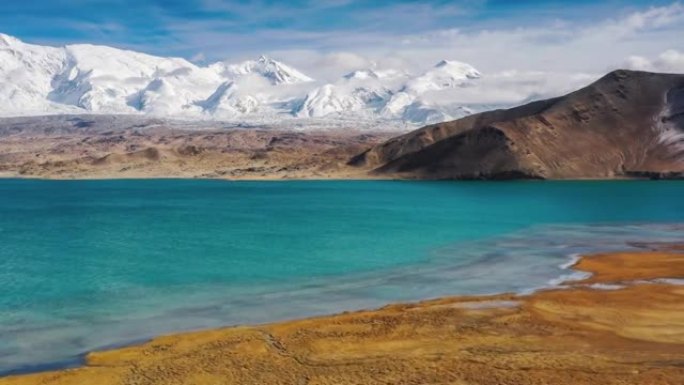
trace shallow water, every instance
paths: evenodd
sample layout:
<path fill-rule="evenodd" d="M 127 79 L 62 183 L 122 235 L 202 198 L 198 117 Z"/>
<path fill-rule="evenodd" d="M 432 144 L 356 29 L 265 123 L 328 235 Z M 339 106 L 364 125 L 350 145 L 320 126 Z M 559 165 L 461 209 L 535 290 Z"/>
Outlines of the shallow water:
<path fill-rule="evenodd" d="M 630 242 L 679 241 L 684 240 L 684 183 L 637 181 L 587 182 L 421 182 L 361 181 L 242 182 L 191 180 L 46 181 L 0 179 L 0 373 L 78 364 L 81 352 L 128 343 L 170 332 L 243 323 L 266 322 L 453 294 L 478 294 L 511 291 L 523 292 L 560 283 L 560 276 L 576 274 L 562 268 L 573 255 L 595 251 L 629 249 Z"/>

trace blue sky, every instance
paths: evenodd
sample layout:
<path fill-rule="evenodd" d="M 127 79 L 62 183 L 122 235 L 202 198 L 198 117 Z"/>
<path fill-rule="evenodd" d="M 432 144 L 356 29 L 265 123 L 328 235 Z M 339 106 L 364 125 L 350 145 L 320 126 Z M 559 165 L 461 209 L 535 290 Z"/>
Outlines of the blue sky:
<path fill-rule="evenodd" d="M 100 43 L 135 48 L 143 47 L 156 53 L 190 55 L 195 48 L 184 40 L 187 35 L 202 34 L 213 36 L 224 34 L 229 38 L 221 42 L 225 51 L 241 47 L 240 37 L 263 50 L 278 48 L 302 48 L 333 49 L 337 47 L 317 40 L 316 33 L 342 32 L 346 31 L 393 34 L 418 33 L 430 30 L 450 28 L 471 29 L 533 25 L 562 19 L 589 21 L 643 7 L 668 4 L 668 1 L 609 1 L 599 2 L 586 0 L 564 1 L 498 0 L 428 1 L 398 0 L 291 0 L 287 1 L 181 0 L 11 0 L 0 2 L 0 25 L 3 32 L 30 41 L 55 44 L 82 42 Z M 252 33 L 266 31 L 290 33 L 292 39 L 253 39 Z"/>
<path fill-rule="evenodd" d="M 105 44 L 161 55 L 182 56 L 198 62 L 229 58 L 245 58 L 266 51 L 307 64 L 316 55 L 352 54 L 377 61 L 386 57 L 396 57 L 401 60 L 422 55 L 429 61 L 447 55 L 461 60 L 476 61 L 480 68 L 501 68 L 502 55 L 510 51 L 511 65 L 534 68 L 534 64 L 562 69 L 564 62 L 569 69 L 586 70 L 590 67 L 580 59 L 606 66 L 632 55 L 653 57 L 669 49 L 684 50 L 680 32 L 684 32 L 684 6 L 676 0 L 589 1 L 473 0 L 390 1 L 386 0 L 291 0 L 287 1 L 181 0 L 1 0 L 0 5 L 0 31 L 29 42 L 56 45 L 75 43 Z M 524 55 L 541 57 L 536 62 L 524 63 Z M 565 46 L 569 58 L 563 58 L 559 47 Z M 546 50 L 559 50 L 553 57 L 545 54 Z"/>

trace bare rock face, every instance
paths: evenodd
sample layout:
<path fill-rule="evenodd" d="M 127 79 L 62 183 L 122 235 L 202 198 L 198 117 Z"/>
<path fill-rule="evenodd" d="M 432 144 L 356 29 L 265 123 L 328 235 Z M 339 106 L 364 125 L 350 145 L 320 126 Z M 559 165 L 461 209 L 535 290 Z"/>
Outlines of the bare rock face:
<path fill-rule="evenodd" d="M 459 120 L 428 126 L 380 144 L 351 159 L 348 164 L 372 168 L 374 173 L 410 178 L 437 179 L 500 179 L 523 178 L 555 179 L 576 178 L 649 177 L 663 178 L 681 176 L 684 172 L 684 75 L 647 73 L 619 70 L 610 73 L 589 86 L 562 97 L 532 103 L 507 110 L 497 110 L 473 115 Z"/>

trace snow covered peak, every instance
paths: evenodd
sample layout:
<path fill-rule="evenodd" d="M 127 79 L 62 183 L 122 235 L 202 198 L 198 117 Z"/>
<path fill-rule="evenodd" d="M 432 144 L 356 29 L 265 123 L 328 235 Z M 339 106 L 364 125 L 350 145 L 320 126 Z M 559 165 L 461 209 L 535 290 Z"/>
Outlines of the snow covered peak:
<path fill-rule="evenodd" d="M 95 45 L 79 44 L 66 46 L 65 49 L 72 63 L 76 64 L 82 72 L 92 71 L 98 76 L 110 76 L 122 79 L 141 77 L 149 77 L 154 78 L 166 75 L 182 69 L 192 70 L 198 67 L 182 58 L 166 58 L 149 55 L 142 53 L 105 46 Z"/>
<path fill-rule="evenodd" d="M 464 76 L 470 79 L 476 79 L 481 77 L 481 73 L 476 69 L 472 66 L 466 63 L 461 62 L 452 60 L 443 60 L 435 65 L 435 68 L 440 69 L 444 72 L 451 74 L 452 76 L 459 77 Z"/>
<path fill-rule="evenodd" d="M 205 111 L 222 118 L 233 118 L 245 114 L 249 114 L 257 111 L 259 104 L 258 100 L 254 96 L 240 94 L 239 88 L 235 83 L 229 82 L 224 82 L 207 100 L 198 103 Z"/>
<path fill-rule="evenodd" d="M 274 85 L 287 84 L 294 84 L 308 82 L 312 82 L 313 79 L 293 68 L 266 56 L 262 55 L 256 60 L 250 60 L 239 64 L 224 66 L 224 73 L 230 76 L 237 77 L 252 74 L 260 75 L 266 78 Z"/>
<path fill-rule="evenodd" d="M 420 124 L 462 115 L 462 104 L 455 105 L 439 91 L 450 89 L 450 95 L 460 92 L 457 88 L 471 84 L 481 76 L 473 66 L 455 61 L 442 61 L 418 76 L 396 70 L 371 67 L 361 68 L 324 85 L 293 68 L 265 55 L 237 64 L 219 62 L 206 66 L 196 65 L 182 58 L 162 57 L 105 46 L 82 44 L 55 47 L 30 44 L 5 34 L 0 34 L 0 102 L 0 116 L 41 115 L 66 113 L 135 114 L 194 119 L 216 119 L 245 122 L 268 121 L 280 122 L 285 119 L 309 118 L 362 120 L 367 122 L 400 121 Z"/>
<path fill-rule="evenodd" d="M 388 89 L 382 88 L 351 86 L 344 84 L 326 84 L 309 92 L 304 100 L 301 104 L 292 114 L 298 117 L 321 117 L 333 115 L 342 116 L 352 113 L 360 116 L 365 115 L 373 115 L 386 101 L 390 97 L 391 91 Z"/>
<path fill-rule="evenodd" d="M 378 79 L 381 77 L 373 70 L 357 70 L 352 72 L 345 75 L 344 76 L 345 79 L 367 79 L 371 78 Z"/>
<path fill-rule="evenodd" d="M 345 75 L 334 84 L 326 84 L 309 92 L 304 100 L 292 114 L 298 117 L 348 116 L 352 114 L 356 116 L 370 116 L 377 115 L 380 111 L 391 98 L 393 93 L 400 86 L 403 79 L 399 76 L 400 72 L 392 70 L 363 69 L 354 71 Z"/>
<path fill-rule="evenodd" d="M 6 47 L 10 46 L 15 45 L 22 42 L 20 40 L 14 37 L 4 34 L 0 33 L 0 47 L 6 46 Z"/>
<path fill-rule="evenodd" d="M 435 91 L 465 86 L 472 80 L 479 79 L 481 76 L 480 72 L 470 65 L 463 62 L 443 60 L 438 63 L 433 68 L 422 75 L 407 82 L 403 90 L 405 92 L 416 94 L 421 94 L 430 91 Z"/>
<path fill-rule="evenodd" d="M 320 117 L 332 114 L 356 109 L 361 107 L 361 103 L 346 94 L 338 92 L 338 88 L 331 84 L 326 84 L 319 88 L 315 89 L 308 94 L 304 101 L 294 114 L 298 117 Z"/>
<path fill-rule="evenodd" d="M 396 70 L 390 69 L 385 70 L 371 69 L 363 69 L 354 71 L 343 76 L 344 79 L 351 80 L 379 79 L 383 79 L 398 78 L 403 76 L 407 76 L 409 75 Z"/>

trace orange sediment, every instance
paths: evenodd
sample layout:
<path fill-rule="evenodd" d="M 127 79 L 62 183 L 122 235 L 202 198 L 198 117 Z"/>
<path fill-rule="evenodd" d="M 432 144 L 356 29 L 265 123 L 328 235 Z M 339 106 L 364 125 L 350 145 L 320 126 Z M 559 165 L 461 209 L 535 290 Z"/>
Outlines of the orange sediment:
<path fill-rule="evenodd" d="M 660 282 L 661 278 L 684 278 L 684 254 L 673 248 L 667 251 L 600 254 L 581 259 L 574 268 L 593 273 L 587 280 L 570 283 L 570 288 L 544 291 L 527 296 L 505 295 L 446 298 L 414 304 L 390 305 L 378 310 L 357 312 L 260 326 L 238 327 L 159 337 L 143 345 L 89 354 L 83 368 L 0 379 L 0 385 L 67 384 L 261 384 L 602 384 L 684 384 L 684 287 Z M 599 289 L 595 284 L 618 285 Z"/>

